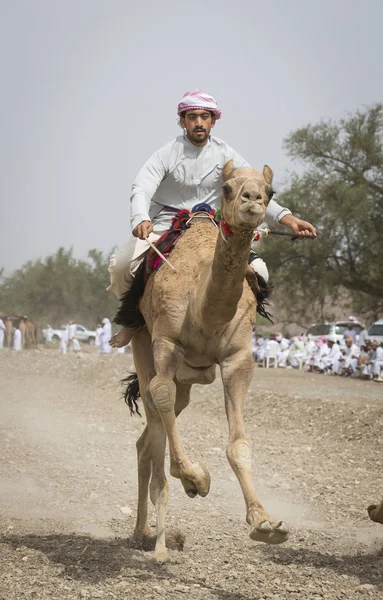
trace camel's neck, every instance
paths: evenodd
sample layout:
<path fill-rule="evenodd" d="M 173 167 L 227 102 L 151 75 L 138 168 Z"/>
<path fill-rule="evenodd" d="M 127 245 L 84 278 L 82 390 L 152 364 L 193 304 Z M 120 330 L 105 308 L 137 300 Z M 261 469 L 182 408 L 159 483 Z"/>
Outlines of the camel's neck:
<path fill-rule="evenodd" d="M 213 260 L 209 275 L 202 285 L 204 289 L 200 289 L 199 317 L 204 330 L 215 331 L 229 323 L 236 313 L 238 304 L 243 292 L 243 286 L 247 268 L 250 249 L 253 236 L 253 231 L 233 233 L 223 239 L 221 235 L 218 236 Z"/>

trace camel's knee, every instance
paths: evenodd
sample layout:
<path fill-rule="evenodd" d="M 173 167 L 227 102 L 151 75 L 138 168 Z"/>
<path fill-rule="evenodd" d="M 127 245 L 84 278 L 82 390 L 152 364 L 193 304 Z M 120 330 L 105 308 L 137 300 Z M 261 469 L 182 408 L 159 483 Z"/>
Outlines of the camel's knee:
<path fill-rule="evenodd" d="M 157 375 L 150 381 L 149 390 L 154 404 L 160 413 L 169 412 L 174 410 L 176 395 L 176 385 L 172 380 L 163 376 Z"/>
<path fill-rule="evenodd" d="M 250 446 L 246 440 L 242 438 L 229 443 L 226 451 L 229 462 L 232 467 L 247 470 L 251 470 L 251 450 Z"/>

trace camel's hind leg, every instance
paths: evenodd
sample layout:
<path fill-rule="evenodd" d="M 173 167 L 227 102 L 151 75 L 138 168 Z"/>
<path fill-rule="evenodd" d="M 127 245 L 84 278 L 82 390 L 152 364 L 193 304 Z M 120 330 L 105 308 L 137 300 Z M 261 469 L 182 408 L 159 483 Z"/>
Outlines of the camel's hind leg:
<path fill-rule="evenodd" d="M 160 561 L 167 559 L 167 551 L 165 541 L 165 510 L 168 498 L 168 486 L 164 469 L 166 442 L 165 431 L 160 417 L 157 411 L 153 406 L 148 388 L 149 384 L 155 373 L 151 345 L 151 337 L 146 328 L 135 334 L 132 341 L 134 359 L 140 386 L 140 395 L 143 401 L 147 420 L 147 426 L 137 443 L 138 463 L 138 488 L 139 486 L 137 517 L 135 536 L 140 537 L 148 535 L 150 531 L 147 520 L 148 514 L 148 489 L 150 480 L 150 498 L 156 509 L 157 521 L 156 525 L 157 535 L 155 550 L 155 558 Z"/>
<path fill-rule="evenodd" d="M 135 334 L 132 344 L 140 387 L 140 394 L 143 400 L 147 421 L 147 426 L 137 442 L 138 468 L 138 500 L 137 519 L 135 531 L 135 536 L 140 537 L 151 534 L 148 524 L 148 493 L 150 480 L 150 497 L 156 509 L 157 519 L 157 535 L 155 551 L 156 560 L 162 561 L 166 559 L 167 553 L 165 535 L 165 511 L 168 499 L 168 485 L 164 468 L 165 459 L 166 437 L 165 430 L 160 415 L 153 402 L 148 388 L 150 381 L 155 374 L 151 344 L 151 337 L 146 329 Z M 177 384 L 177 389 L 175 405 L 175 412 L 177 416 L 189 403 L 191 385 Z"/>
<path fill-rule="evenodd" d="M 137 517 L 135 529 L 135 537 L 141 538 L 139 537 L 150 535 L 151 531 L 148 524 L 148 496 L 149 484 L 152 470 L 151 463 L 151 448 L 149 436 L 148 427 L 146 426 L 142 434 L 136 443 L 138 466 L 138 500 Z"/>
<path fill-rule="evenodd" d="M 245 435 L 243 420 L 243 412 L 247 391 L 253 375 L 254 363 L 251 354 L 241 352 L 225 360 L 221 365 L 222 378 L 224 387 L 226 412 L 229 426 L 229 441 L 227 449 L 228 460 L 238 479 L 243 492 L 247 511 L 246 519 L 251 527 L 250 537 L 254 540 L 272 544 L 283 543 L 287 538 L 288 530 L 283 522 L 273 523 L 257 497 L 252 477 L 251 449 Z"/>
<path fill-rule="evenodd" d="M 151 413 L 150 408 L 147 412 L 148 428 L 150 438 L 152 465 L 152 475 L 150 483 L 150 498 L 156 510 L 156 533 L 155 558 L 159 561 L 163 561 L 167 559 L 168 554 L 166 546 L 165 533 L 165 513 L 168 500 L 168 483 L 166 477 L 164 468 L 165 464 L 166 436 L 163 424 L 158 414 Z"/>
<path fill-rule="evenodd" d="M 136 443 L 138 466 L 138 496 L 137 517 L 135 531 L 135 537 L 141 537 L 150 534 L 150 529 L 148 525 L 148 506 L 149 484 L 152 471 L 150 434 L 147 426 L 144 431 Z M 133 354 L 138 376 L 140 389 L 140 394 L 143 401 L 148 388 L 149 383 L 155 373 L 151 347 L 151 337 L 146 328 L 135 333 L 132 342 Z"/>
<path fill-rule="evenodd" d="M 157 338 L 153 344 L 153 351 L 156 375 L 150 383 L 149 389 L 155 406 L 163 422 L 169 442 L 169 449 L 171 465 L 170 473 L 181 480 L 188 495 L 194 497 L 197 493 L 202 496 L 206 496 L 210 488 L 210 476 L 205 465 L 198 463 L 191 463 L 185 452 L 180 435 L 176 419 L 175 405 L 176 399 L 176 386 L 173 380 L 183 359 L 183 351 L 177 344 L 166 338 Z"/>
<path fill-rule="evenodd" d="M 137 518 L 135 530 L 135 537 L 139 537 L 150 535 L 151 531 L 148 525 L 148 495 L 150 478 L 152 473 L 152 450 L 150 442 L 150 437 L 147 425 L 136 444 L 138 464 L 138 505 Z M 182 384 L 177 382 L 176 386 L 177 388 L 175 411 L 177 417 L 189 403 L 191 385 Z"/>

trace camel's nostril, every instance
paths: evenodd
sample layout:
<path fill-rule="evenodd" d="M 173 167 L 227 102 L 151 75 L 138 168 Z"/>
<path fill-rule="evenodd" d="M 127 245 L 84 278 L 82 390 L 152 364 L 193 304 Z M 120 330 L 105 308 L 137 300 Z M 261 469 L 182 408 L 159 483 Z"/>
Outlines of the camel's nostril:
<path fill-rule="evenodd" d="M 262 195 L 259 193 L 256 198 L 256 200 L 262 200 Z"/>
<path fill-rule="evenodd" d="M 250 199 L 250 194 L 248 192 L 244 192 L 246 193 L 243 193 L 243 198 Z"/>

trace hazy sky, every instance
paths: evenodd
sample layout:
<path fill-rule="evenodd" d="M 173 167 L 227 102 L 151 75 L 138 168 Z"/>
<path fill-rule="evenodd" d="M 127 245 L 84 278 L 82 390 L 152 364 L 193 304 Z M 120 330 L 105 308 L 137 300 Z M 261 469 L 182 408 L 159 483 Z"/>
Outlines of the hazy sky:
<path fill-rule="evenodd" d="M 216 97 L 224 113 L 213 133 L 225 140 L 257 169 L 267 163 L 274 167 L 277 187 L 285 180 L 291 165 L 282 150 L 282 141 L 294 128 L 326 118 L 338 119 L 357 108 L 383 100 L 383 1 L 379 0 L 216 0 L 187 2 L 169 0 L 0 0 L 0 199 L 0 267 L 5 265 L 7 273 L 31 259 L 53 253 L 59 246 L 74 247 L 76 257 L 85 257 L 89 248 L 98 248 L 106 252 L 129 236 L 129 200 L 131 184 L 139 168 L 154 151 L 180 133 L 176 118 L 176 106 L 183 93 L 198 86 Z"/>

